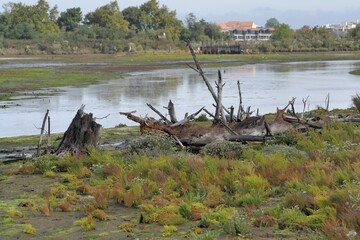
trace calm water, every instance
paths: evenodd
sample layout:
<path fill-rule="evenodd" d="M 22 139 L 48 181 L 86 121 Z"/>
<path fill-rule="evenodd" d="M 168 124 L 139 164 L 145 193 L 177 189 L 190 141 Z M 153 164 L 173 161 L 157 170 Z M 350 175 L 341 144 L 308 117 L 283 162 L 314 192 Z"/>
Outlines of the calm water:
<path fill-rule="evenodd" d="M 204 106 L 209 110 L 214 112 L 213 99 L 199 75 L 189 68 L 182 69 L 172 69 L 130 73 L 116 80 L 99 85 L 82 88 L 59 88 L 65 92 L 56 96 L 47 97 L 28 100 L 16 100 L 9 103 L 19 105 L 8 108 L 0 108 L 0 137 L 34 134 L 38 134 L 46 109 L 50 109 L 52 132 L 62 132 L 66 130 L 81 104 L 86 104 L 85 112 L 93 112 L 95 117 L 100 118 L 110 115 L 106 118 L 96 120 L 105 127 L 113 127 L 121 123 L 129 125 L 137 125 L 117 113 L 121 111 L 127 112 L 137 110 L 136 115 L 159 117 L 146 106 L 148 102 L 165 114 L 167 110 L 163 108 L 170 99 L 174 102 L 178 120 L 187 112 L 191 114 Z M 297 97 L 296 110 L 302 112 L 302 98 L 309 96 L 309 110 L 324 105 L 326 95 L 330 92 L 330 108 L 346 108 L 351 106 L 351 96 L 360 93 L 360 77 L 348 74 L 351 70 L 360 67 L 360 61 L 332 61 L 330 62 L 306 62 L 250 65 L 222 68 L 224 83 L 223 102 L 226 107 L 234 106 L 237 110 L 239 100 L 236 81 L 240 79 L 244 105 L 256 110 L 258 107 L 261 114 L 276 111 L 276 107 L 284 107 L 292 97 Z M 204 68 L 208 78 L 213 84 L 217 78 L 217 68 Z M 10 102 L 0 102 L 0 106 L 7 104 Z"/>

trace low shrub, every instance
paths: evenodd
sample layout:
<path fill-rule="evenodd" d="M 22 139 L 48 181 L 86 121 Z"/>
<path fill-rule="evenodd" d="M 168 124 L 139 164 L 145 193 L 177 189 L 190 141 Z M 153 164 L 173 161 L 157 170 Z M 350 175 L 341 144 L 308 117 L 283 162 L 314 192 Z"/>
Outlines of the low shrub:
<path fill-rule="evenodd" d="M 251 224 L 249 220 L 246 216 L 244 212 L 240 211 L 235 211 L 234 213 L 223 226 L 223 228 L 224 232 L 234 236 L 245 236 L 245 235 L 250 233 L 251 228 Z"/>
<path fill-rule="evenodd" d="M 204 147 L 201 150 L 201 154 L 220 158 L 227 159 L 238 159 L 242 157 L 242 150 L 243 146 L 242 145 L 238 143 L 234 143 L 227 141 L 220 141 L 222 142 L 217 142 L 208 144 Z"/>

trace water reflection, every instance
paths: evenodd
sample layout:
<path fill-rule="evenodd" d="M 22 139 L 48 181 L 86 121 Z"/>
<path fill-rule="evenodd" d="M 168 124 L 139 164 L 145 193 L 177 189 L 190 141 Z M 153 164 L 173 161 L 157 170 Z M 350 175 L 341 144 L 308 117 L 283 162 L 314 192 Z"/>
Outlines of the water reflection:
<path fill-rule="evenodd" d="M 110 81 L 103 84 L 80 88 L 61 88 L 64 92 L 56 96 L 26 100 L 13 101 L 10 104 L 21 104 L 10 108 L 0 108 L 0 137 L 30 134 L 37 134 L 46 109 L 50 110 L 53 132 L 64 132 L 82 103 L 86 105 L 85 111 L 93 113 L 95 117 L 100 118 L 110 114 L 109 117 L 97 121 L 105 127 L 113 127 L 120 123 L 132 125 L 135 124 L 117 113 L 121 111 L 127 112 L 136 110 L 138 115 L 143 116 L 147 115 L 159 118 L 145 104 L 149 103 L 164 113 L 167 111 L 163 108 L 170 99 L 174 102 L 178 118 L 182 117 L 186 112 L 192 113 L 204 106 L 211 111 L 215 111 L 212 106 L 213 100 L 201 78 L 197 73 L 188 68 L 129 73 L 116 80 Z M 240 80 L 244 104 L 255 110 L 259 108 L 261 113 L 275 112 L 276 107 L 284 107 L 292 97 L 297 97 L 296 108 L 299 112 L 302 108 L 301 100 L 309 95 L 310 109 L 314 109 L 316 105 L 324 105 L 325 96 L 330 92 L 330 108 L 343 108 L 351 106 L 351 96 L 357 93 L 360 88 L 360 77 L 347 74 L 358 66 L 359 61 L 335 61 L 333 62 L 309 62 L 247 65 L 221 68 L 225 84 L 223 96 L 224 105 L 238 107 L 237 81 Z M 217 75 L 218 68 L 205 68 L 206 75 L 214 87 Z M 0 102 L 0 106 L 7 104 L 9 102 Z"/>

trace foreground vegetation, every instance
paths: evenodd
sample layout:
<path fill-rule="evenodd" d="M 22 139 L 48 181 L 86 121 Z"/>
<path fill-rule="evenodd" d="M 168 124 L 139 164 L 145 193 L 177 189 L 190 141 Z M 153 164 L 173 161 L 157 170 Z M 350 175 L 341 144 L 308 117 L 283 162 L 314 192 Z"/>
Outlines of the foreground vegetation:
<path fill-rule="evenodd" d="M 293 131 L 277 137 L 266 145 L 241 145 L 224 142 L 206 146 L 199 154 L 180 151 L 172 140 L 165 136 L 146 136 L 132 142 L 123 150 L 107 150 L 89 149 L 87 155 L 46 155 L 21 164 L 1 165 L 0 170 L 2 174 L 0 181 L 2 186 L 12 186 L 11 190 L 2 189 L 0 204 L 0 229 L 3 239 L 22 238 L 28 235 L 38 238 L 52 237 L 74 239 L 80 238 L 125 237 L 146 239 L 167 238 L 216 239 L 220 237 L 230 239 L 286 238 L 295 239 L 356 239 L 360 231 L 360 130 L 358 125 L 335 123 L 320 133 L 310 131 L 307 137 Z"/>

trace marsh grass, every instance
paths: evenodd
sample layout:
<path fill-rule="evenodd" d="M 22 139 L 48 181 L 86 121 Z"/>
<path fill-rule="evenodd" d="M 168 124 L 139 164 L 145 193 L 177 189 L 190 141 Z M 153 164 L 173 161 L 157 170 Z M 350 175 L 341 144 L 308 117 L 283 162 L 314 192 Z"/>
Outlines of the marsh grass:
<path fill-rule="evenodd" d="M 72 210 L 79 208 L 76 204 L 77 200 L 89 195 L 93 201 L 86 202 L 80 209 L 85 213 L 85 217 L 77 223 L 87 232 L 95 228 L 96 221 L 108 220 L 105 211 L 114 207 L 122 207 L 139 211 L 138 223 L 166 226 L 176 226 L 181 229 L 191 226 L 202 227 L 221 234 L 248 237 L 258 232 L 253 228 L 260 228 L 264 231 L 283 231 L 294 232 L 303 231 L 301 238 L 320 233 L 324 236 L 339 236 L 333 231 L 325 232 L 331 227 L 345 233 L 351 230 L 360 231 L 360 197 L 358 193 L 360 168 L 359 160 L 360 148 L 359 126 L 353 125 L 337 124 L 327 127 L 322 134 L 313 131 L 307 136 L 297 136 L 297 144 L 288 146 L 286 142 L 267 146 L 248 146 L 242 149 L 240 157 L 228 158 L 177 151 L 166 139 L 154 137 L 149 144 L 143 140 L 129 147 L 133 151 L 107 151 L 90 148 L 87 156 L 62 155 L 59 159 L 50 157 L 37 158 L 25 165 L 31 170 L 31 174 L 54 171 L 56 183 L 50 186 L 46 199 L 35 205 L 48 204 L 51 212 L 64 210 L 58 206 L 67 201 Z M 135 237 L 139 233 L 135 230 L 131 232 Z M 171 236 L 179 236 L 180 232 L 174 232 Z M 200 235 L 208 230 L 199 230 Z M 16 220 L 20 217 L 7 216 Z M 139 152 L 144 149 L 151 153 Z M 88 173 L 83 175 L 84 167 Z"/>
<path fill-rule="evenodd" d="M 117 76 L 113 73 L 110 73 L 87 71 L 83 69 L 79 70 L 79 68 L 69 67 L 54 68 L 50 67 L 44 68 L 41 67 L 37 68 L 19 68 L 7 69 L 0 71 L 0 93 L 17 92 L 26 91 L 30 92 L 36 90 L 58 87 L 82 85 L 87 84 L 95 84 L 101 81 L 113 79 Z M 2 95 L 2 98 L 5 98 L 6 95 Z"/>

